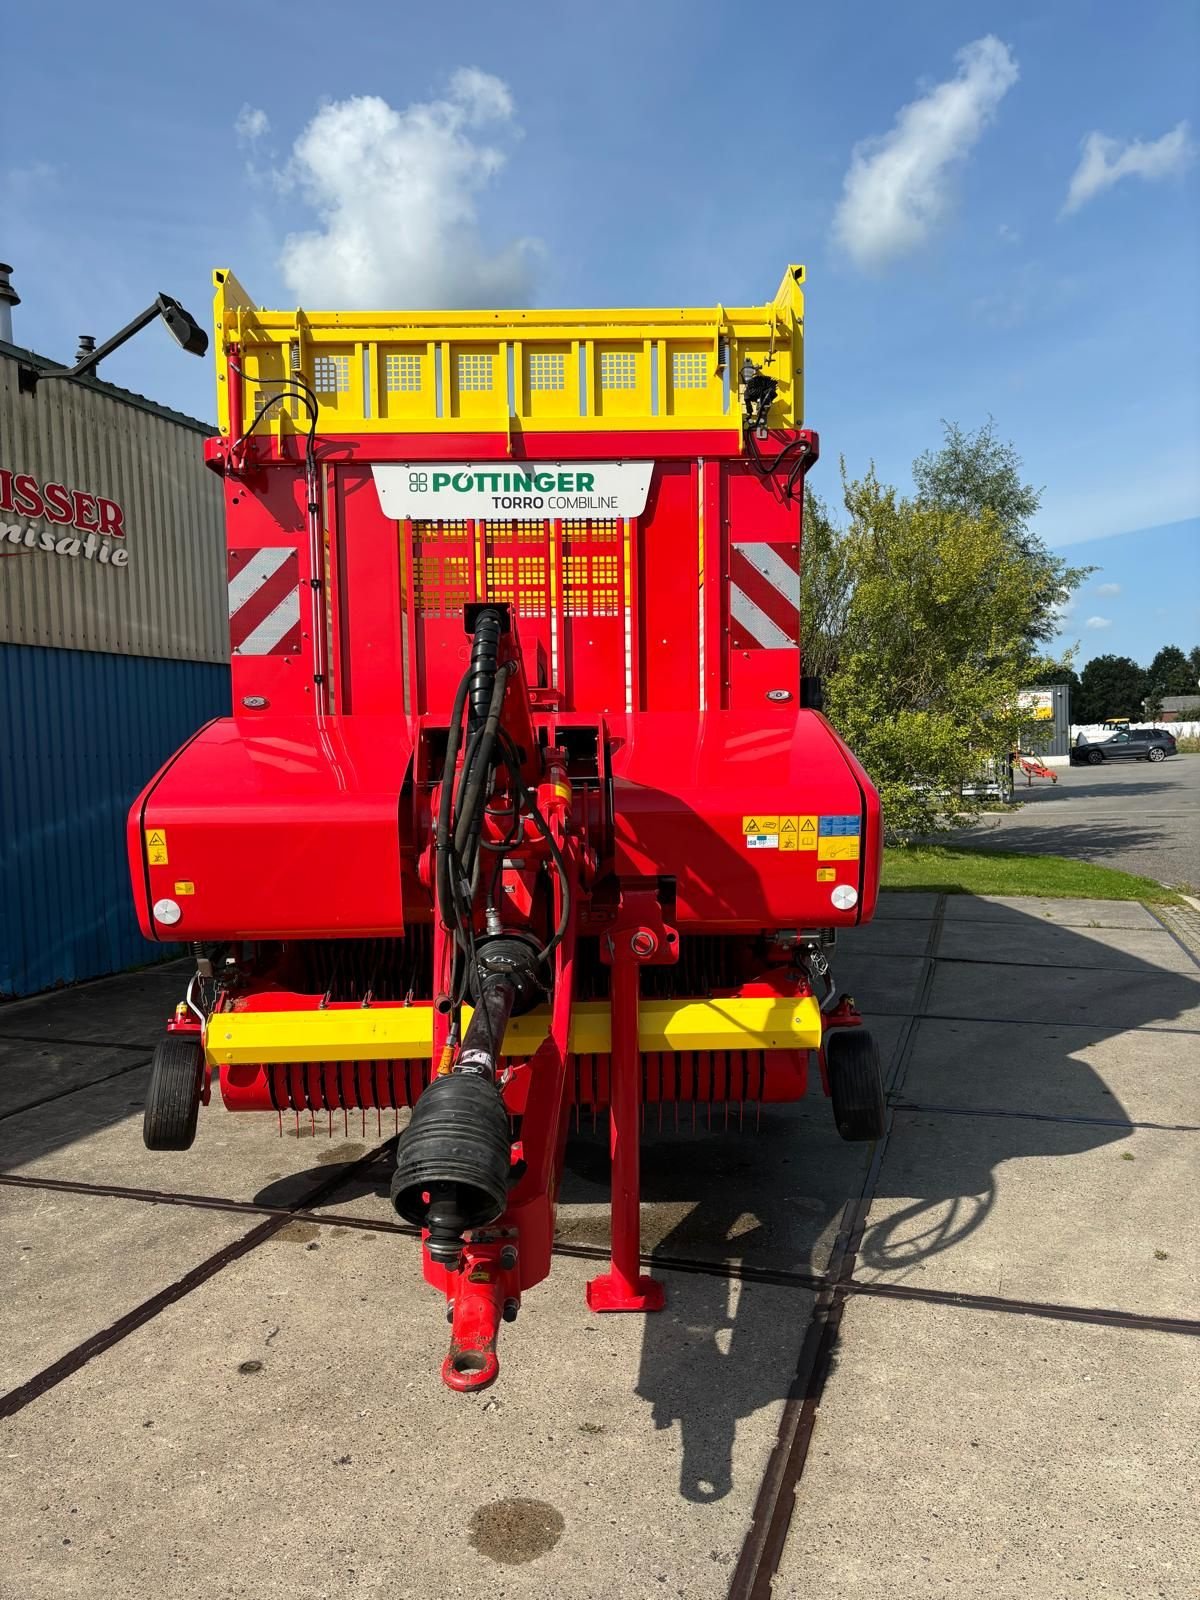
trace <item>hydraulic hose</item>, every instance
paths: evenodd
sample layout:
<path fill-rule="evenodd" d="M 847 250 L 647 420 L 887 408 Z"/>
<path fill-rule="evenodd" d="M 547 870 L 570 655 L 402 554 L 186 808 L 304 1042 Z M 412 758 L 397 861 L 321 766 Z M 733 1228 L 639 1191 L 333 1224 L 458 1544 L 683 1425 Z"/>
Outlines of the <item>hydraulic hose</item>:
<path fill-rule="evenodd" d="M 464 676 L 459 685 L 452 710 L 443 769 L 438 816 L 435 835 L 437 900 L 443 923 L 449 927 L 455 925 L 454 900 L 451 888 L 450 859 L 454 790 L 454 777 L 462 730 L 462 722 L 469 686 L 469 676 Z"/>
<path fill-rule="evenodd" d="M 487 717 L 497 670 L 499 642 L 504 623 L 502 612 L 492 608 L 484 608 L 478 613 L 475 623 L 468 676 L 470 709 L 469 729 L 473 733 L 481 726 Z"/>
<path fill-rule="evenodd" d="M 474 859 L 473 847 L 481 825 L 486 783 L 493 768 L 502 705 L 509 675 L 509 668 L 493 669 L 483 721 L 473 733 L 459 786 L 454 834 L 454 848 L 467 872 L 471 871 Z M 473 672 L 471 692 L 475 693 Z"/>

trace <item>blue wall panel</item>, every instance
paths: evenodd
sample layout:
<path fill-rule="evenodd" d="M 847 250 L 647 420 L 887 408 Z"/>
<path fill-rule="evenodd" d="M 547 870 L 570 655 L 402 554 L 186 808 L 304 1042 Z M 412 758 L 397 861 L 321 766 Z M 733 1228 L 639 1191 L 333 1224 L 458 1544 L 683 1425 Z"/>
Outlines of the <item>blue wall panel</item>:
<path fill-rule="evenodd" d="M 80 651 L 0 644 L 0 996 L 24 995 L 162 958 L 163 946 L 142 939 L 133 913 L 124 842 L 125 817 L 136 795 L 163 762 L 199 725 L 230 710 L 230 678 L 228 666 Z"/>

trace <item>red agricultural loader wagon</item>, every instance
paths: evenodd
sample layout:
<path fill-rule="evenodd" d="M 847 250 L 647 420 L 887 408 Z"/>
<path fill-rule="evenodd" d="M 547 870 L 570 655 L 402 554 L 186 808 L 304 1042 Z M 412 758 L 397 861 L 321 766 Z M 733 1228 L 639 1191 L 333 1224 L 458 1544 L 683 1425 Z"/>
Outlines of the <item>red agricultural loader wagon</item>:
<path fill-rule="evenodd" d="M 867 775 L 821 713 L 801 666 L 798 609 L 802 487 L 819 445 L 801 423 L 803 268 L 790 267 L 775 300 L 760 308 L 428 313 L 288 313 L 257 310 L 229 273 L 215 274 L 220 433 L 207 452 L 226 489 L 234 715 L 203 727 L 145 788 L 129 817 L 129 857 L 142 928 L 151 939 L 191 942 L 197 973 L 157 1049 L 144 1120 L 150 1148 L 187 1148 L 215 1078 L 225 1108 L 328 1124 L 410 1107 L 390 1190 L 398 1215 L 422 1229 L 424 1276 L 448 1297 L 452 1331 L 444 1381 L 465 1390 L 495 1378 L 497 1329 L 549 1270 L 568 1123 L 573 1107 L 603 1108 L 612 1129 L 612 1262 L 587 1288 L 593 1311 L 656 1311 L 664 1292 L 639 1264 L 639 1132 L 644 1104 L 778 1103 L 803 1097 L 813 1052 L 843 1138 L 877 1138 L 884 1114 L 877 1049 L 828 966 L 836 931 L 871 918 L 880 872 L 880 804 Z"/>

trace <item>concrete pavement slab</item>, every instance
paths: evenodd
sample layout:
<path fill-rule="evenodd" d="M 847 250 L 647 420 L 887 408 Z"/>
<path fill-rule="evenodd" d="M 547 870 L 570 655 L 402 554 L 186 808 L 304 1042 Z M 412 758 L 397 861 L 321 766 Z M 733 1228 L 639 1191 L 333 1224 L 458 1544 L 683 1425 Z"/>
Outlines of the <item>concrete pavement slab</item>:
<path fill-rule="evenodd" d="M 1138 1028 L 1158 1028 L 1194 1032 L 1200 1030 L 1200 977 L 1146 966 L 1139 970 L 1097 970 L 1084 967 L 995 965 L 982 961 L 976 964 L 937 963 L 927 1008 L 931 1015 L 1047 1023 L 1079 1023 L 1128 1031 Z"/>
<path fill-rule="evenodd" d="M 184 1152 L 149 1152 L 142 1142 L 142 1117 L 149 1066 L 80 1090 L 48 1105 L 0 1119 L 0 1170 L 164 1191 L 178 1191 L 244 1200 L 270 1188 L 272 1204 L 289 1205 L 329 1176 L 331 1166 L 355 1160 L 379 1141 L 373 1116 L 364 1140 L 359 1120 L 351 1121 L 349 1138 L 343 1134 L 339 1120 L 335 1137 L 327 1138 L 325 1120 L 318 1119 L 319 1135 L 314 1138 L 309 1120 L 302 1120 L 298 1138 L 294 1121 L 286 1124 L 282 1138 L 273 1114 L 228 1114 L 218 1101 L 201 1110 L 194 1147 Z M 392 1132 L 392 1115 L 383 1120 L 383 1137 Z"/>
<path fill-rule="evenodd" d="M 936 892 L 883 891 L 878 897 L 876 919 L 916 919 L 928 921 L 933 917 L 938 899 Z"/>
<path fill-rule="evenodd" d="M 776 1600 L 860 1600 L 881 1595 L 890 1600 L 1067 1600 L 1192 1600 L 1200 1548 L 1194 1503 L 1195 1441 L 1200 1428 L 1195 1339 L 929 1306 L 851 1299 L 820 1410 L 774 1593 Z"/>
<path fill-rule="evenodd" d="M 1188 1125 L 1200 1125 L 1200 1062 L 1194 1040 L 1163 1030 L 1120 1031 L 1075 1024 L 983 1023 L 926 1018 L 920 1021 L 904 1084 L 906 1101 L 965 1108 Z"/>
<path fill-rule="evenodd" d="M 847 950 L 838 950 L 833 970 L 838 989 L 852 995 L 862 1011 L 908 1016 L 915 1010 L 918 990 L 924 973 L 924 959 L 920 954 L 882 956 L 863 951 Z"/>
<path fill-rule="evenodd" d="M 141 1067 L 149 1060 L 150 1051 L 146 1046 L 114 1048 L 81 1044 L 52 1044 L 0 1036 L 0 1117 L 67 1092 L 111 1077 L 124 1075 Z"/>
<path fill-rule="evenodd" d="M 931 924 L 926 920 L 911 918 L 891 918 L 871 922 L 861 928 L 851 929 L 839 934 L 837 947 L 833 959 L 834 973 L 838 975 L 840 962 L 844 956 L 880 955 L 889 957 L 904 956 L 919 957 L 923 956 Z"/>
<path fill-rule="evenodd" d="M 1070 927 L 1111 927 L 1161 931 L 1161 926 L 1146 907 L 1137 902 L 1033 897 L 959 895 L 948 895 L 946 899 L 945 915 L 947 923 L 963 920 L 978 921 L 1010 921 L 1014 916 L 1030 920 L 1042 920 Z"/>
<path fill-rule="evenodd" d="M 91 982 L 0 1006 L 0 1036 L 67 1038 L 97 1045 L 112 1044 L 154 1045 L 183 995 L 195 964 L 179 959 L 166 964 Z"/>
<path fill-rule="evenodd" d="M 1200 1302 L 1198 1139 L 1196 1135 L 1017 1119 L 928 1115 L 898 1110 L 859 1258 L 858 1276 L 867 1281 L 900 1281 L 925 1287 L 1171 1316 L 1195 1316 Z"/>
<path fill-rule="evenodd" d="M 501 1381 L 476 1399 L 452 1395 L 437 1377 L 447 1335 L 436 1294 L 412 1282 L 415 1248 L 409 1241 L 332 1230 L 306 1245 L 277 1238 L 240 1260 L 27 1408 L 8 1424 L 6 1449 L 22 1470 L 6 1473 L 0 1491 L 6 1535 L 6 1583 L 21 1600 L 211 1599 L 216 1594 L 278 1600 L 523 1596 L 607 1600 L 616 1592 L 723 1598 L 775 1432 L 811 1302 L 803 1292 L 671 1274 L 667 1310 L 657 1317 L 593 1316 L 583 1302 L 587 1264 L 561 1260 L 503 1335 Z"/>
<path fill-rule="evenodd" d="M 4 1293 L 0 1297 L 0 1394 L 13 1389 L 113 1322 L 254 1225 L 256 1218 L 106 1198 L 0 1187 L 0 1257 L 4 1262 Z"/>
<path fill-rule="evenodd" d="M 980 923 L 966 918 L 944 925 L 938 947 L 939 959 L 961 959 L 1044 964 L 1050 966 L 1115 968 L 1142 972 L 1160 970 L 1200 977 L 1200 965 L 1168 931 L 1071 925 L 1026 919 Z"/>

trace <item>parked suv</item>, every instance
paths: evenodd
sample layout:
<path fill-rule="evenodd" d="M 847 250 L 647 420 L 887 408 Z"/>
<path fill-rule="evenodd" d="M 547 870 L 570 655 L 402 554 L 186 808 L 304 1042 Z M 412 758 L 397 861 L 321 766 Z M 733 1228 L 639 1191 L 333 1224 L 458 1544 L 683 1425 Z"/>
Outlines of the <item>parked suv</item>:
<path fill-rule="evenodd" d="M 1076 744 L 1070 750 L 1070 763 L 1098 765 L 1106 761 L 1122 759 L 1160 761 L 1176 753 L 1176 739 L 1169 732 L 1155 728 L 1129 728 L 1115 733 L 1112 738 L 1101 742 Z"/>

